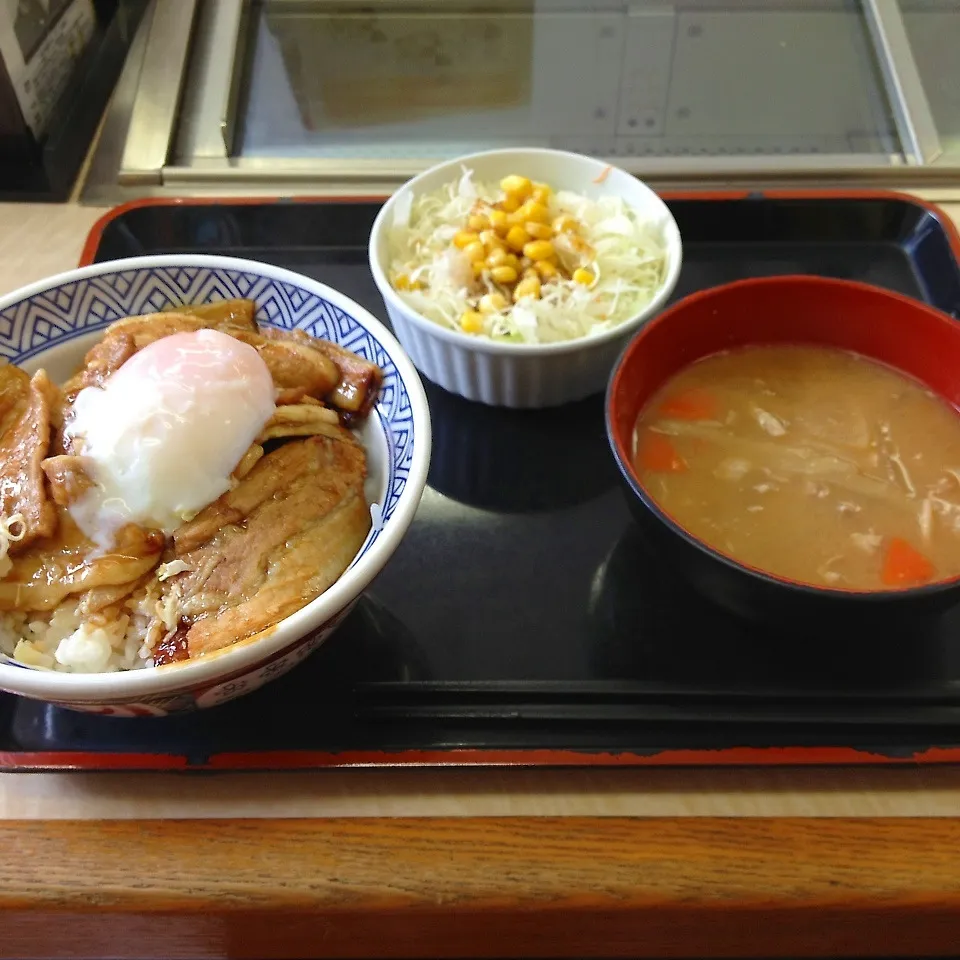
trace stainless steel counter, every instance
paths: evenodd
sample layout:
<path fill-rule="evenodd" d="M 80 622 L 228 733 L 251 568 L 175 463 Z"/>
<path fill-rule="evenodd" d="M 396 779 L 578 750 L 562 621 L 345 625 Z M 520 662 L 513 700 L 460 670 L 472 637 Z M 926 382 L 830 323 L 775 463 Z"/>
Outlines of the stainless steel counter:
<path fill-rule="evenodd" d="M 605 157 L 661 187 L 691 186 L 864 183 L 931 186 L 960 183 L 960 70 L 953 55 L 960 45 L 960 0 L 376 0 L 159 0 L 142 28 L 102 129 L 81 199 L 109 203 L 136 195 L 369 193 L 387 190 L 439 158 L 512 144 L 554 146 Z"/>

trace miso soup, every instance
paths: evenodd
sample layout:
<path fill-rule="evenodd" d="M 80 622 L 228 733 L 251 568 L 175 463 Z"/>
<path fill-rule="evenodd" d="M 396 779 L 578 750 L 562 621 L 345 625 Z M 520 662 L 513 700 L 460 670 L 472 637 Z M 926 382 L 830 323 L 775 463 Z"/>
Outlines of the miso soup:
<path fill-rule="evenodd" d="M 714 548 L 751 567 L 808 584 L 857 590 L 902 589 L 960 575 L 960 413 L 916 381 L 883 365 L 837 349 L 789 345 L 746 347 L 707 357 L 682 370 L 651 399 L 637 419 L 633 462 L 640 480 L 661 508 L 691 533 Z"/>

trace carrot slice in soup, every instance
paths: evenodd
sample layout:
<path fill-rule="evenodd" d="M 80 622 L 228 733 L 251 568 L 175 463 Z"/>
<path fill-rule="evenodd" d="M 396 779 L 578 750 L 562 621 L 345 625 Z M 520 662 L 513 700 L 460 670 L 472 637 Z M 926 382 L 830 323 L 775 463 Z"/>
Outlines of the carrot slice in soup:
<path fill-rule="evenodd" d="M 659 415 L 666 418 L 691 421 L 716 419 L 718 412 L 718 403 L 716 397 L 708 391 L 701 388 L 691 388 L 664 400 L 658 410 Z"/>
<path fill-rule="evenodd" d="M 895 537 L 890 540 L 884 557 L 881 578 L 884 584 L 890 586 L 904 586 L 921 584 L 930 581 L 934 575 L 934 566 L 927 558 L 902 538 Z"/>
<path fill-rule="evenodd" d="M 637 462 L 641 469 L 654 472 L 683 472 L 687 470 L 687 464 L 679 454 L 669 438 L 660 434 L 648 432 L 641 441 L 637 456 Z"/>

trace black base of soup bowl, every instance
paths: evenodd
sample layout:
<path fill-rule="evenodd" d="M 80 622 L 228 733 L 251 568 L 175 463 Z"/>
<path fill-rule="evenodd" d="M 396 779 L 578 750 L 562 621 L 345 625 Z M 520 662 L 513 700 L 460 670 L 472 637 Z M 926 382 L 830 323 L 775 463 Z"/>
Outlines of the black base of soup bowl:
<path fill-rule="evenodd" d="M 945 584 L 899 591 L 857 592 L 820 588 L 767 576 L 733 562 L 691 536 L 652 505 L 648 506 L 629 478 L 623 478 L 624 493 L 632 515 L 653 551 L 667 562 L 678 576 L 685 578 L 698 592 L 719 606 L 739 617 L 773 626 L 801 630 L 814 630 L 829 627 L 831 634 L 867 638 L 872 630 L 911 629 L 923 621 L 937 618 L 960 603 L 960 585 Z"/>
<path fill-rule="evenodd" d="M 960 406 L 960 325 L 954 319 L 914 300 L 864 284 L 816 277 L 786 276 L 740 281 L 686 297 L 645 325 L 627 346 L 613 370 L 607 392 L 605 412 L 608 439 L 618 466 L 631 510 L 655 548 L 704 595 L 740 616 L 780 624 L 815 626 L 828 621 L 861 636 L 876 625 L 885 628 L 939 615 L 960 603 L 960 577 L 899 590 L 851 591 L 813 586 L 782 579 L 741 564 L 704 544 L 664 513 L 638 479 L 632 465 L 635 427 L 642 408 L 672 377 L 693 362 L 728 349 L 759 344 L 795 344 L 818 345 L 853 352 L 899 370 L 928 386 L 956 409 Z"/>
<path fill-rule="evenodd" d="M 774 625 L 737 615 L 695 589 L 644 534 L 640 524 L 630 522 L 597 569 L 590 591 L 588 607 L 592 638 L 589 655 L 592 674 L 599 679 L 631 680 L 710 691 L 749 690 L 760 692 L 884 691 L 928 686 L 951 674 L 952 646 L 960 628 L 960 607 L 945 617 L 911 619 L 908 631 L 893 623 L 866 632 L 819 619 L 815 624 L 779 621 Z M 850 642 L 850 636 L 864 637 L 864 642 Z"/>

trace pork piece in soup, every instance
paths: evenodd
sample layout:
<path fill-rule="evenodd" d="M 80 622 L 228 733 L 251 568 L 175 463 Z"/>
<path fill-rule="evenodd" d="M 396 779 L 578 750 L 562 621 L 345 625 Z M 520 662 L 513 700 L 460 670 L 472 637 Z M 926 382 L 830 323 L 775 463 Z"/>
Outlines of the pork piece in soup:
<path fill-rule="evenodd" d="M 634 459 L 637 476 L 661 508 L 696 537 L 740 562 L 773 574 L 814 585 L 868 591 L 907 588 L 960 575 L 960 413 L 915 380 L 880 364 L 837 349 L 789 345 L 745 347 L 705 358 L 682 370 L 653 397 L 639 415 L 634 438 Z"/>

